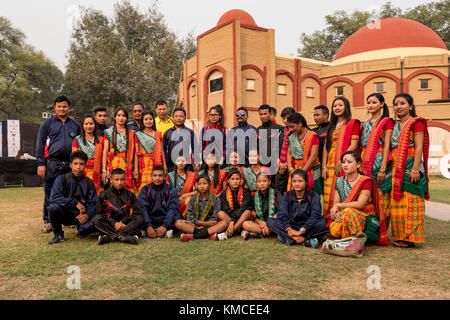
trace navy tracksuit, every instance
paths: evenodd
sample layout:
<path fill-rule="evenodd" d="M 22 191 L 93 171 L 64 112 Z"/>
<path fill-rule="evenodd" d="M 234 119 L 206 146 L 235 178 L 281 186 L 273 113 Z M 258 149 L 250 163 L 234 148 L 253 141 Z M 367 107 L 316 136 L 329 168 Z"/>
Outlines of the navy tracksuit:
<path fill-rule="evenodd" d="M 174 127 L 170 128 L 164 133 L 163 140 L 163 147 L 167 164 L 168 170 L 169 172 L 175 170 L 176 168 L 174 161 L 179 156 L 182 151 L 186 149 L 188 153 L 184 155 L 187 157 L 188 164 L 187 169 L 193 171 L 192 163 L 200 163 L 197 144 L 197 138 L 193 130 L 185 126 L 178 130 Z M 175 148 L 180 152 L 174 155 L 174 159 L 172 159 L 172 154 Z M 179 143 L 181 146 L 176 147 Z"/>
<path fill-rule="evenodd" d="M 267 226 L 281 237 L 286 243 L 290 245 L 295 243 L 295 240 L 288 236 L 286 229 L 290 227 L 297 231 L 303 226 L 307 231 L 302 235 L 306 240 L 320 237 L 328 232 L 328 228 L 326 226 L 327 221 L 322 215 L 322 208 L 319 194 L 313 191 L 306 190 L 303 199 L 297 199 L 295 191 L 289 191 L 285 193 L 279 206 L 276 218 L 269 218 L 267 221 Z"/>
<path fill-rule="evenodd" d="M 85 176 L 77 177 L 71 173 L 68 173 L 57 177 L 53 185 L 50 197 L 50 202 L 47 208 L 50 220 L 54 229 L 54 234 L 63 234 L 62 225 L 76 225 L 80 236 L 84 236 L 95 231 L 91 223 L 91 218 L 95 215 L 95 211 L 97 199 L 97 193 L 93 181 Z M 89 217 L 88 221 L 82 224 L 75 218 L 81 213 L 77 207 L 80 202 L 86 209 L 86 213 Z"/>
<path fill-rule="evenodd" d="M 145 228 L 150 226 L 155 229 L 163 225 L 167 230 L 174 229 L 175 221 L 182 218 L 182 217 L 178 209 L 178 193 L 175 188 L 165 182 L 161 186 L 156 186 L 151 183 L 143 187 L 140 192 L 138 198 L 138 202 L 143 212 L 145 223 Z"/>
<path fill-rule="evenodd" d="M 44 223 L 50 223 L 47 208 L 49 204 L 49 200 L 53 184 L 55 180 L 59 175 L 67 173 L 71 171 L 69 165 L 69 159 L 72 148 L 72 143 L 75 137 L 81 134 L 81 126 L 69 117 L 64 124 L 57 116 L 53 117 L 44 121 L 40 126 L 37 138 L 36 147 L 36 153 L 38 166 L 46 166 L 46 172 L 44 180 L 44 190 L 45 194 L 43 210 L 43 217 Z"/>

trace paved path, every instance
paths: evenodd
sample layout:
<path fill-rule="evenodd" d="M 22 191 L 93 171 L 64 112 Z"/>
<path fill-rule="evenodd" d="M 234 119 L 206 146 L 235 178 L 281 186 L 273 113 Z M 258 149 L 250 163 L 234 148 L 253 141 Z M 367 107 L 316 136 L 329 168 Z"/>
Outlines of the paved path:
<path fill-rule="evenodd" d="M 431 217 L 437 219 L 445 221 L 450 221 L 450 205 L 448 204 L 441 203 L 429 201 L 427 201 L 426 204 L 426 215 Z"/>

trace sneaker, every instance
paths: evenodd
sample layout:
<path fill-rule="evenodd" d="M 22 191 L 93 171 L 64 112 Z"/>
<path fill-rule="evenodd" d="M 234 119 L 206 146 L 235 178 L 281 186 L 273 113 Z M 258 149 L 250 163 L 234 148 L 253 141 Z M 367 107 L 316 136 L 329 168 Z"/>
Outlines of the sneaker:
<path fill-rule="evenodd" d="M 282 238 L 279 234 L 277 238 L 279 243 L 282 244 L 286 244 L 286 243 L 283 238 Z"/>
<path fill-rule="evenodd" d="M 45 223 L 42 228 L 41 231 L 43 233 L 51 233 L 49 232 L 53 231 L 53 227 L 52 227 L 51 223 Z"/>
<path fill-rule="evenodd" d="M 318 239 L 316 238 L 311 238 L 311 239 L 304 241 L 304 245 L 307 247 L 316 248 L 318 248 Z"/>
<path fill-rule="evenodd" d="M 138 237 L 137 235 L 133 236 L 129 236 L 119 235 L 117 239 L 121 242 L 124 243 L 134 244 L 137 245 L 138 243 Z"/>
<path fill-rule="evenodd" d="M 263 237 L 263 236 L 262 232 L 257 233 L 255 232 L 249 232 L 248 238 L 251 239 L 262 239 Z"/>
<path fill-rule="evenodd" d="M 182 233 L 180 237 L 180 240 L 184 242 L 186 242 L 194 240 L 193 234 L 190 234 Z"/>
<path fill-rule="evenodd" d="M 64 241 L 64 234 L 55 234 L 53 238 L 47 243 L 52 244 L 60 243 Z"/>
<path fill-rule="evenodd" d="M 227 232 L 223 232 L 218 234 L 217 235 L 215 239 L 216 240 L 220 241 L 227 240 L 228 238 L 227 234 L 225 233 Z"/>
<path fill-rule="evenodd" d="M 165 235 L 166 238 L 173 238 L 173 230 L 171 229 L 167 231 Z"/>
<path fill-rule="evenodd" d="M 249 232 L 245 230 L 244 229 L 241 233 L 241 235 L 244 240 L 248 240 L 250 235 L 250 232 Z"/>
<path fill-rule="evenodd" d="M 213 240 L 217 240 L 217 233 L 215 233 L 211 235 L 208 237 L 208 239 Z"/>
<path fill-rule="evenodd" d="M 111 242 L 111 238 L 107 235 L 100 235 L 98 238 L 98 245 L 101 245 Z"/>

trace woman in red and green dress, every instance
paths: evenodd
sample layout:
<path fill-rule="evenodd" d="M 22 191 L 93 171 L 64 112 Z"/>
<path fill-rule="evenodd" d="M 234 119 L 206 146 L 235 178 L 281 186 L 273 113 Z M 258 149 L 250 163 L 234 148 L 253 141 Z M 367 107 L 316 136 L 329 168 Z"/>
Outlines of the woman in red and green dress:
<path fill-rule="evenodd" d="M 322 175 L 324 182 L 323 215 L 328 215 L 333 206 L 334 196 L 336 191 L 335 184 L 336 178 L 343 176 L 342 165 L 340 161 L 341 155 L 347 151 L 358 151 L 359 147 L 361 129 L 359 120 L 355 119 L 351 119 L 351 114 L 350 103 L 345 97 L 338 97 L 333 102 L 331 116 L 323 152 L 322 164 L 327 164 L 322 166 Z"/>
<path fill-rule="evenodd" d="M 361 166 L 361 158 L 359 154 L 353 151 L 347 151 L 341 157 L 342 168 L 345 175 L 336 179 L 336 192 L 334 196 L 333 206 L 327 216 L 329 229 L 332 236 L 336 238 L 347 238 L 365 232 L 368 239 L 376 241 L 381 245 L 387 245 L 389 241 L 384 215 L 381 208 L 379 207 L 377 186 L 374 180 L 370 177 L 360 174 L 359 170 Z"/>
<path fill-rule="evenodd" d="M 101 182 L 102 155 L 103 153 L 103 137 L 98 137 L 97 134 L 96 122 L 93 116 L 88 115 L 83 118 L 81 125 L 81 135 L 74 138 L 72 145 L 72 151 L 80 150 L 87 154 L 88 158 L 84 174 L 93 181 L 98 195 L 103 191 L 103 186 Z"/>
<path fill-rule="evenodd" d="M 136 131 L 135 134 L 134 141 L 136 150 L 135 155 L 133 176 L 136 182 L 136 195 L 138 196 L 141 189 L 146 185 L 152 182 L 151 174 L 154 166 L 157 165 L 164 165 L 165 170 L 167 171 L 165 164 L 162 145 L 162 133 L 156 130 L 153 112 L 149 111 L 145 111 L 142 115 L 143 130 Z"/>
<path fill-rule="evenodd" d="M 225 190 L 227 186 L 227 182 L 226 179 L 227 175 L 226 171 L 220 169 L 220 166 L 217 161 L 215 153 L 211 151 L 207 156 L 205 160 L 205 169 L 199 171 L 198 176 L 203 174 L 207 174 L 210 178 L 211 182 L 211 187 L 210 192 L 219 197 L 223 190 Z"/>
<path fill-rule="evenodd" d="M 135 193 L 135 183 L 133 178 L 134 148 L 134 137 L 135 131 L 127 129 L 128 111 L 120 106 L 114 113 L 114 125 L 104 131 L 104 144 L 102 162 L 102 181 L 106 185 L 113 170 L 118 168 L 123 169 L 126 173 L 126 179 L 125 188 Z"/>
<path fill-rule="evenodd" d="M 299 113 L 294 113 L 289 116 L 287 122 L 292 131 L 288 138 L 288 160 L 287 162 L 290 174 L 297 169 L 301 169 L 307 172 L 308 178 L 308 182 L 307 189 L 315 191 L 319 194 L 323 194 L 323 180 L 321 176 L 321 165 L 318 158 L 320 141 L 318 135 L 312 131 L 308 129 L 306 119 Z M 291 176 L 289 176 L 287 191 L 292 190 Z"/>
<path fill-rule="evenodd" d="M 392 188 L 392 159 L 390 151 L 391 138 L 394 122 L 389 116 L 389 110 L 385 102 L 384 96 L 379 93 L 373 93 L 367 97 L 367 101 L 368 111 L 371 116 L 370 119 L 362 124 L 362 131 L 361 142 L 362 150 L 361 154 L 362 160 L 362 164 L 361 171 L 364 175 L 372 177 L 377 183 L 378 196 L 380 209 L 382 208 L 387 226 L 389 225 L 390 205 L 390 192 Z"/>
<path fill-rule="evenodd" d="M 177 158 L 175 163 L 176 167 L 175 171 L 169 172 L 166 178 L 166 182 L 176 189 L 179 194 L 179 211 L 182 215 L 184 220 L 186 219 L 187 213 L 187 206 L 191 197 L 197 194 L 197 191 L 195 191 L 195 185 L 197 181 L 197 173 L 190 171 L 186 170 L 187 166 L 187 162 L 186 158 L 182 154 Z"/>
<path fill-rule="evenodd" d="M 397 94 L 393 101 L 394 109 L 395 113 L 399 120 L 395 123 L 392 134 L 391 140 L 392 158 L 393 156 L 392 190 L 390 202 L 391 208 L 391 222 L 393 245 L 399 247 L 410 247 L 417 243 L 424 242 L 424 229 L 425 199 L 429 200 L 428 177 L 429 137 L 426 120 L 416 115 L 413 98 L 408 94 Z"/>

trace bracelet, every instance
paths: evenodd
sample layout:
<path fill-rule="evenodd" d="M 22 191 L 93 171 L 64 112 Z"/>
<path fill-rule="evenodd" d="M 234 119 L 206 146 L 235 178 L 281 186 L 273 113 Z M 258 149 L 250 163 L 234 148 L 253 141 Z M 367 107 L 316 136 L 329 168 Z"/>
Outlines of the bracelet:
<path fill-rule="evenodd" d="M 410 173 L 419 173 L 419 170 L 411 170 Z"/>
<path fill-rule="evenodd" d="M 381 173 L 385 174 L 386 171 L 385 170 L 383 171 L 380 170 L 379 173 Z"/>

